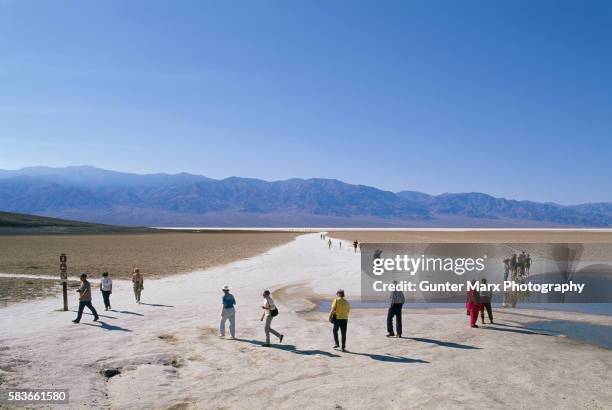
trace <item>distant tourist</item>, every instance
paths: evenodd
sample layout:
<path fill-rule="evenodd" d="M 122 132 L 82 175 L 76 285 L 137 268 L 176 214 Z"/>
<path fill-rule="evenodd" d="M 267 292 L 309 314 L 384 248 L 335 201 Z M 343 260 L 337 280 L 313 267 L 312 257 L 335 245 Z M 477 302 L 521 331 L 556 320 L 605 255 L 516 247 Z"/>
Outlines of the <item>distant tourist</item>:
<path fill-rule="evenodd" d="M 492 292 L 487 289 L 480 292 L 480 302 L 482 306 L 480 313 L 481 313 L 481 322 L 484 326 L 484 314 L 485 308 L 489 319 L 491 324 L 494 324 L 493 318 L 492 307 L 491 303 L 492 299 Z M 487 284 L 487 278 L 481 279 L 481 283 L 486 286 Z"/>
<path fill-rule="evenodd" d="M 346 351 L 346 339 L 348 319 L 350 308 L 350 304 L 345 298 L 345 294 L 344 290 L 340 289 L 335 293 L 337 297 L 333 300 L 329 318 L 330 322 L 334 324 L 333 329 L 333 334 L 335 343 L 334 348 L 339 348 L 340 346 L 338 335 L 338 330 L 340 330 L 342 343 L 341 348 L 343 352 Z"/>
<path fill-rule="evenodd" d="M 98 321 L 99 317 L 96 311 L 91 302 L 91 286 L 89 281 L 87 281 L 87 276 L 84 272 L 80 276 L 81 284 L 77 291 L 79 294 L 79 304 L 78 313 L 76 318 L 72 323 L 79 323 L 82 317 L 83 311 L 85 307 L 89 307 L 88 308 L 94 316 L 94 321 Z"/>
<path fill-rule="evenodd" d="M 523 275 L 525 275 L 525 263 L 527 256 L 525 251 L 522 251 L 521 254 L 518 255 L 517 262 L 517 266 L 519 270 L 519 274 L 522 276 Z"/>
<path fill-rule="evenodd" d="M 100 290 L 102 294 L 105 307 L 106 312 L 111 309 L 110 298 L 112 291 L 112 280 L 108 273 L 109 272 L 103 272 L 100 284 Z"/>
<path fill-rule="evenodd" d="M 141 273 L 139 268 L 135 268 L 132 277 L 133 288 L 136 301 L 139 305 L 141 302 L 141 295 L 142 291 L 144 288 L 144 278 L 142 273 Z"/>
<path fill-rule="evenodd" d="M 474 289 L 467 292 L 467 297 L 466 306 L 467 312 L 470 317 L 470 326 L 473 328 L 478 328 L 477 322 L 478 314 L 482 308 L 479 301 L 479 292 Z M 477 282 L 473 279 L 470 283 L 474 284 Z"/>
<path fill-rule="evenodd" d="M 354 249 L 355 254 L 357 251 L 357 249 L 359 244 L 358 240 L 355 240 L 353 243 Z"/>
<path fill-rule="evenodd" d="M 265 316 L 265 327 L 266 343 L 262 346 L 270 346 L 270 333 L 274 334 L 275 336 L 279 338 L 279 342 L 282 343 L 284 335 L 279 333 L 275 330 L 271 328 L 271 324 L 274 317 L 278 315 L 279 311 L 270 295 L 270 291 L 266 289 L 263 293 L 264 300 L 262 306 L 263 312 L 260 321 L 263 321 Z"/>
<path fill-rule="evenodd" d="M 339 248 L 342 249 L 342 241 L 339 241 Z"/>
<path fill-rule="evenodd" d="M 527 275 L 531 274 L 530 273 L 530 269 L 532 261 L 530 254 L 527 254 L 524 262 L 525 266 L 525 270 Z"/>
<path fill-rule="evenodd" d="M 511 258 L 506 258 L 503 260 L 504 266 L 504 282 L 507 281 L 510 273 L 511 267 Z M 504 291 L 502 298 L 502 308 L 506 308 L 508 305 L 507 301 L 508 297 L 508 293 Z"/>
<path fill-rule="evenodd" d="M 506 258 L 503 260 L 504 266 L 504 281 L 507 281 L 508 279 L 511 268 L 511 258 Z"/>
<path fill-rule="evenodd" d="M 509 261 L 506 265 L 506 260 L 503 260 L 507 267 L 504 273 L 504 279 L 508 278 L 508 272 L 512 281 L 519 284 L 527 283 L 529 279 L 530 269 L 533 262 L 531 256 L 524 251 L 523 251 L 518 255 L 514 252 L 509 259 Z M 519 301 L 528 301 L 530 296 L 529 291 L 519 291 L 513 290 L 511 291 L 505 292 L 502 307 L 507 307 L 508 305 L 514 308 Z"/>
<path fill-rule="evenodd" d="M 328 242 L 328 248 L 331 249 L 332 243 L 331 239 L 329 239 Z"/>
<path fill-rule="evenodd" d="M 220 337 L 225 337 L 225 324 L 228 319 L 230 323 L 229 327 L 231 339 L 235 339 L 235 309 L 236 301 L 234 297 L 230 292 L 230 288 L 228 286 L 224 286 L 222 290 L 223 293 L 222 302 L 221 319 L 219 331 L 220 331 Z"/>
<path fill-rule="evenodd" d="M 396 336 L 401 339 L 402 333 L 402 308 L 405 301 L 405 297 L 402 291 L 395 290 L 391 292 L 390 299 L 390 305 L 388 310 L 387 321 L 387 337 L 392 337 Z M 393 318 L 396 317 L 396 332 L 394 335 L 393 326 Z M 399 283 L 397 281 L 393 281 L 393 284 L 397 285 Z"/>

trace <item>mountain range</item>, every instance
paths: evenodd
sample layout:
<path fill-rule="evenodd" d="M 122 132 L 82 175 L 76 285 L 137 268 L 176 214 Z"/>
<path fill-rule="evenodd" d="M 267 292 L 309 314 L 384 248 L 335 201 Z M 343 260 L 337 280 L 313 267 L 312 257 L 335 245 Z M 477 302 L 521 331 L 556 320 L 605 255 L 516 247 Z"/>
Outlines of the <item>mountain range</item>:
<path fill-rule="evenodd" d="M 582 204 L 573 206 L 498 198 L 482 193 L 447 193 L 435 196 L 413 191 L 391 192 L 364 185 L 349 184 L 333 179 L 293 179 L 270 182 L 258 179 L 234 177 L 219 180 L 191 174 L 150 174 L 144 175 L 111 171 L 87 166 L 72 166 L 63 168 L 31 167 L 15 170 L 0 170 L 0 210 L 99 223 L 146 226 L 186 226 L 321 227 L 546 227 L 572 226 L 603 227 L 612 226 L 612 202 Z"/>

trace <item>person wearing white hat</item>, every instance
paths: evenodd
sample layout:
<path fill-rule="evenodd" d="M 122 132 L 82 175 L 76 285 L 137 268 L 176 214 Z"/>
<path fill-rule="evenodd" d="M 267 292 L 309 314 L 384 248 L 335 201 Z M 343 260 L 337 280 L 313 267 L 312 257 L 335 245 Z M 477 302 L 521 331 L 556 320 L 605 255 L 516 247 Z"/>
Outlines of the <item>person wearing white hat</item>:
<path fill-rule="evenodd" d="M 235 308 L 236 302 L 234 296 L 230 293 L 230 289 L 228 286 L 224 286 L 222 290 L 224 294 L 222 298 L 222 306 L 220 328 L 220 337 L 225 337 L 225 322 L 229 319 L 230 324 L 229 328 L 231 337 L 231 339 L 235 339 Z"/>

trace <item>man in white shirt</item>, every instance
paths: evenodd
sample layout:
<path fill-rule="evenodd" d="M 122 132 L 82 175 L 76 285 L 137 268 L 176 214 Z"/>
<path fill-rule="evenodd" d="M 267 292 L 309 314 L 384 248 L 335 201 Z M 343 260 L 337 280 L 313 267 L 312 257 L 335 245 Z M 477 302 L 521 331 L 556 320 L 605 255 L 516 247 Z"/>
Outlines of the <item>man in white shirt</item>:
<path fill-rule="evenodd" d="M 265 325 L 266 343 L 262 346 L 270 346 L 270 333 L 271 333 L 278 337 L 281 344 L 285 335 L 279 333 L 275 330 L 271 328 L 271 323 L 273 318 L 278 315 L 278 310 L 273 300 L 270 295 L 270 291 L 266 289 L 263 293 L 264 300 L 262 305 L 263 313 L 260 321 L 266 319 Z"/>
<path fill-rule="evenodd" d="M 106 312 L 111 309 L 110 299 L 110 295 L 112 292 L 112 280 L 108 273 L 109 272 L 103 272 L 100 284 L 100 290 L 102 293 Z"/>

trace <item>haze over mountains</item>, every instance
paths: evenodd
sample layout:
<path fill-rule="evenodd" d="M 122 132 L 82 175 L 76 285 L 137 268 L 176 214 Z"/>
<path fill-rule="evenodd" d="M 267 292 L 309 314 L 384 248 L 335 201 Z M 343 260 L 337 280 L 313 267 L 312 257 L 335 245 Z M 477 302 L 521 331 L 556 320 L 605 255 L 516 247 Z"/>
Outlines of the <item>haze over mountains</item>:
<path fill-rule="evenodd" d="M 234 226 L 273 227 L 285 226 L 374 227 L 529 227 L 573 226 L 604 227 L 612 226 L 612 202 L 562 206 L 557 204 L 510 200 L 479 193 L 444 194 L 435 196 L 413 191 L 389 192 L 367 186 L 349 184 L 333 179 L 293 179 L 270 182 L 256 179 L 233 177 L 220 180 L 185 173 L 141 175 L 104 170 L 88 166 L 62 168 L 32 167 L 12 171 L 0 170 L 0 210 L 34 214 L 108 224 L 159 226 L 199 226 L 230 227 Z"/>

